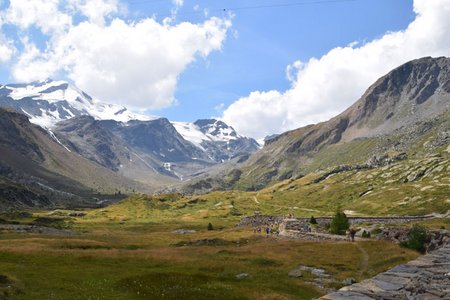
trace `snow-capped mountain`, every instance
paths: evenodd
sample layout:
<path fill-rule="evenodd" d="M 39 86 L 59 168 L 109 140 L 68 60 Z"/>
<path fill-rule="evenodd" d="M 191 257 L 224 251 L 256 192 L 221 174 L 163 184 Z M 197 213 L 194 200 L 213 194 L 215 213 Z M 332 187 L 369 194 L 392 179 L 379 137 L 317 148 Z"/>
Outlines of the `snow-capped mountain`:
<path fill-rule="evenodd" d="M 0 86 L 0 106 L 5 106 L 13 108 L 17 111 L 25 114 L 29 117 L 31 122 L 46 128 L 52 128 L 57 122 L 84 115 L 88 115 L 100 120 L 114 120 L 122 122 L 127 122 L 131 120 L 150 120 L 156 118 L 133 113 L 122 106 L 103 103 L 91 97 L 87 94 L 76 87 L 64 81 L 59 81 L 47 80 L 40 82 L 35 82 L 28 84 L 9 84 Z"/>
<path fill-rule="evenodd" d="M 91 97 L 86 93 L 65 81 L 48 80 L 27 84 L 14 84 L 0 85 L 0 106 L 8 107 L 28 116 L 31 122 L 47 129 L 54 140 L 70 152 L 74 152 L 100 165 L 138 180 L 148 177 L 146 171 L 179 178 L 186 178 L 194 174 L 200 174 L 206 168 L 238 156 L 247 156 L 258 149 L 258 144 L 252 139 L 241 136 L 231 127 L 219 120 L 199 120 L 193 123 L 171 122 L 165 118 L 135 114 L 122 106 L 105 103 Z"/>
<path fill-rule="evenodd" d="M 205 151 L 213 161 L 223 161 L 228 160 L 238 155 L 251 153 L 257 150 L 259 147 L 258 143 L 253 139 L 241 136 L 231 127 L 222 121 L 214 119 L 200 119 L 193 123 L 183 122 L 173 122 L 173 124 L 176 129 L 184 138 Z"/>

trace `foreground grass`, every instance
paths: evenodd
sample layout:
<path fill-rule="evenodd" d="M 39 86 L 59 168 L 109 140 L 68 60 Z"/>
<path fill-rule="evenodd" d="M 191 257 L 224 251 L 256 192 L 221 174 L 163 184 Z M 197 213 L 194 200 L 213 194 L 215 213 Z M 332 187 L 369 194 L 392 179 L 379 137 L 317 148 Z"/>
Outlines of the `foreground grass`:
<path fill-rule="evenodd" d="M 290 278 L 288 272 L 300 265 L 322 268 L 334 278 L 336 282 L 323 284 L 330 287 L 339 287 L 342 280 L 349 277 L 361 280 L 416 257 L 417 253 L 403 249 L 392 243 L 373 241 L 355 243 L 343 242 L 306 242 L 281 239 L 251 232 L 248 228 L 235 228 L 235 219 L 210 218 L 193 221 L 170 219 L 164 224 L 136 219 L 110 221 L 114 216 L 114 207 L 110 207 L 111 216 L 95 215 L 101 211 L 91 211 L 84 217 L 70 219 L 71 227 L 80 234 L 71 237 L 0 233 L 0 274 L 8 278 L 10 287 L 0 284 L 0 292 L 7 293 L 10 299 L 226 299 L 310 299 L 321 295 L 325 292 L 312 284 L 317 278 L 306 272 L 302 278 Z M 197 230 L 190 234 L 177 234 L 172 231 L 180 228 Z M 242 273 L 250 274 L 247 278 L 240 280 L 235 276 Z M 210 221 L 216 230 L 209 231 L 205 228 Z M 367 262 L 363 251 L 369 256 Z"/>

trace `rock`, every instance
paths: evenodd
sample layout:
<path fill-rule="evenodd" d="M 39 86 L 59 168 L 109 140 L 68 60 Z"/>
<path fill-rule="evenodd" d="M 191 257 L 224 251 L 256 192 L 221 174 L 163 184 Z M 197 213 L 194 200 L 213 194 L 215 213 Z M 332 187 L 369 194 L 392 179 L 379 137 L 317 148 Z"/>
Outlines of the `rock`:
<path fill-rule="evenodd" d="M 67 215 L 71 217 L 82 217 L 86 215 L 86 213 L 82 212 L 69 212 Z"/>
<path fill-rule="evenodd" d="M 356 280 L 355 279 L 350 277 L 351 278 L 347 278 L 342 281 L 342 284 L 346 286 L 349 285 L 354 284 L 352 283 L 356 283 Z"/>
<path fill-rule="evenodd" d="M 248 273 L 241 273 L 239 274 L 238 274 L 234 277 L 238 280 L 243 280 L 251 277 L 250 276 Z"/>
<path fill-rule="evenodd" d="M 291 270 L 288 274 L 289 278 L 290 277 L 298 278 L 303 276 L 302 273 L 301 269 L 299 268 L 298 268 Z"/>
<path fill-rule="evenodd" d="M 173 233 L 178 234 L 189 234 L 197 232 L 194 230 L 180 229 L 176 229 L 178 230 L 174 230 Z"/>
<path fill-rule="evenodd" d="M 317 268 L 313 268 L 311 271 L 311 274 L 317 276 L 325 277 L 329 276 L 329 275 L 325 273 L 325 270 Z"/>
<path fill-rule="evenodd" d="M 375 299 L 359 293 L 348 291 L 339 291 L 327 295 L 321 298 L 321 299 L 326 300 L 346 300 L 350 299 L 361 300 L 371 300 Z"/>

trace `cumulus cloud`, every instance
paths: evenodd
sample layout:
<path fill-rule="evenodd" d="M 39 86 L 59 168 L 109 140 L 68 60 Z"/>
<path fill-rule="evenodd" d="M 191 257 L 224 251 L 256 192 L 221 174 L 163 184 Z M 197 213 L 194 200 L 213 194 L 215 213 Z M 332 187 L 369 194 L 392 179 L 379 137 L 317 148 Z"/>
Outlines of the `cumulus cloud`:
<path fill-rule="evenodd" d="M 119 12 L 119 4 L 117 0 L 69 0 L 69 5 L 73 10 L 78 11 L 82 14 L 87 17 L 90 22 L 100 25 L 105 25 L 105 17 L 115 14 Z"/>
<path fill-rule="evenodd" d="M 62 32 L 69 27 L 72 22 L 71 16 L 59 10 L 59 0 L 11 0 L 8 8 L 6 12 L 6 21 L 23 29 L 27 29 L 31 26 L 36 26 L 45 34 L 54 34 L 57 32 Z"/>
<path fill-rule="evenodd" d="M 15 51 L 15 48 L 12 41 L 8 40 L 4 35 L 0 34 L 0 64 L 4 64 L 10 61 Z"/>
<path fill-rule="evenodd" d="M 296 61 L 286 68 L 286 76 L 291 82 L 291 88 L 283 92 L 275 91 L 255 91 L 231 104 L 224 112 L 222 116 L 223 120 L 234 127 L 240 133 L 260 139 L 267 135 L 279 133 L 305 125 L 326 120 L 336 115 L 355 102 L 374 81 L 395 67 L 410 60 L 425 56 L 450 56 L 450 0 L 414 0 L 415 19 L 405 30 L 396 32 L 389 32 L 380 38 L 361 45 L 355 42 L 343 47 L 336 47 L 320 58 L 312 58 L 305 62 Z"/>
<path fill-rule="evenodd" d="M 12 68 L 12 73 L 16 80 L 21 81 L 43 80 L 62 71 L 79 87 L 99 99 L 128 106 L 137 109 L 157 109 L 169 106 L 175 102 L 174 96 L 178 78 L 188 65 L 199 57 L 206 57 L 213 51 L 221 49 L 231 23 L 230 19 L 224 19 L 212 17 L 199 24 L 189 23 L 159 22 L 152 18 L 147 18 L 135 21 L 126 21 L 117 16 L 120 4 L 115 0 L 69 0 L 63 3 L 56 0 L 13 0 L 8 8 L 7 21 L 25 30 L 33 26 L 49 37 L 45 49 L 41 49 L 28 39 L 25 31 L 22 41 L 23 49 Z M 70 15 L 73 10 L 85 18 L 75 23 Z M 34 2 L 47 5 L 42 16 Z M 183 5 L 183 0 L 175 0 L 173 3 L 177 9 Z M 37 9 L 26 9 L 28 3 Z"/>

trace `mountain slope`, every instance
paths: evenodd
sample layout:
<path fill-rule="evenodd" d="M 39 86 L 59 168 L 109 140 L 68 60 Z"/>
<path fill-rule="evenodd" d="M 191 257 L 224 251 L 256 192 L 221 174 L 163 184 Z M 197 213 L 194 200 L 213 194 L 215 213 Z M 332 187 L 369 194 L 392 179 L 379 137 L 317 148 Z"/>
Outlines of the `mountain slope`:
<path fill-rule="evenodd" d="M 43 197 L 41 203 L 36 203 L 36 206 L 74 205 L 93 204 L 96 200 L 92 197 L 96 193 L 131 192 L 135 190 L 150 192 L 152 188 L 123 177 L 104 167 L 88 160 L 64 147 L 55 136 L 36 125 L 30 123 L 25 115 L 0 108 L 0 182 L 3 186 L 3 192 L 10 186 L 8 199 L 2 199 L 2 202 L 21 197 L 15 196 L 25 191 L 30 193 L 29 198 L 33 199 L 32 194 L 36 195 L 35 199 Z M 10 203 L 13 207 L 15 203 Z"/>
<path fill-rule="evenodd" d="M 343 164 L 361 164 L 374 157 L 379 157 L 389 153 L 394 156 L 401 152 L 407 152 L 407 156 L 422 156 L 433 152 L 435 148 L 426 148 L 423 143 L 429 145 L 440 145 L 449 143 L 450 127 L 450 59 L 445 57 L 435 58 L 426 57 L 406 63 L 376 81 L 363 95 L 358 101 L 341 114 L 325 122 L 307 126 L 281 134 L 267 141 L 262 149 L 251 156 L 245 164 L 237 170 L 241 173 L 233 187 L 244 189 L 258 189 L 275 182 L 289 178 L 300 177 L 307 173 Z"/>

